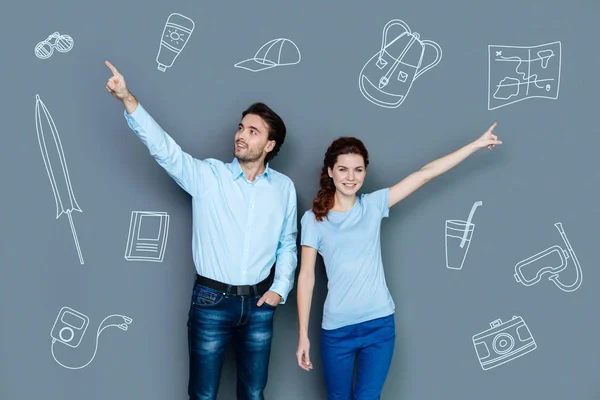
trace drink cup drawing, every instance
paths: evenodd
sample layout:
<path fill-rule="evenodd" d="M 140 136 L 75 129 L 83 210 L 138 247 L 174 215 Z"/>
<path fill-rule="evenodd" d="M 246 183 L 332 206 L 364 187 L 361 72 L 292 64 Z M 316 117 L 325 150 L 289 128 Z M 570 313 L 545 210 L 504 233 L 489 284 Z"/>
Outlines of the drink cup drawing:
<path fill-rule="evenodd" d="M 436 43 L 429 40 L 421 40 L 419 33 L 411 31 L 408 25 L 401 20 L 395 19 L 388 22 L 383 29 L 382 40 L 380 50 L 366 62 L 359 75 L 359 88 L 363 96 L 375 105 L 387 108 L 395 108 L 400 106 L 406 98 L 415 80 L 424 73 L 434 67 L 442 60 L 442 48 Z M 425 57 L 431 50 L 436 51 L 433 60 L 426 64 L 423 63 Z M 391 27 L 401 27 L 401 33 L 387 37 Z M 428 54 L 426 59 L 432 58 Z"/>
<path fill-rule="evenodd" d="M 447 220 L 445 226 L 446 267 L 450 269 L 461 270 L 465 261 L 473 234 L 475 225 L 471 222 L 476 209 L 484 203 L 480 201 L 474 203 L 468 217 L 467 221 L 457 220 Z"/>
<path fill-rule="evenodd" d="M 194 22 L 189 18 L 183 15 L 176 13 L 172 13 L 168 17 L 163 30 L 159 50 L 156 59 L 158 70 L 165 72 L 167 68 L 171 67 L 188 42 L 195 26 Z"/>

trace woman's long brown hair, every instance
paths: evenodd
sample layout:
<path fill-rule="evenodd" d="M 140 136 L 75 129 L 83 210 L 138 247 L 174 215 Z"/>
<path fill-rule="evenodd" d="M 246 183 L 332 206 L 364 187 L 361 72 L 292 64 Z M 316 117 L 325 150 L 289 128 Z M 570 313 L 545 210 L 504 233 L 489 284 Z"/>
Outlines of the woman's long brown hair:
<path fill-rule="evenodd" d="M 328 168 L 332 168 L 337 161 L 338 155 L 349 154 L 357 154 L 363 157 L 365 168 L 369 165 L 368 152 L 362 141 L 353 137 L 341 137 L 333 141 L 325 153 L 324 161 L 320 177 L 320 188 L 316 196 L 313 200 L 312 210 L 315 216 L 317 221 L 321 221 L 334 206 L 334 197 L 336 189 L 334 185 L 333 178 L 329 177 Z"/>

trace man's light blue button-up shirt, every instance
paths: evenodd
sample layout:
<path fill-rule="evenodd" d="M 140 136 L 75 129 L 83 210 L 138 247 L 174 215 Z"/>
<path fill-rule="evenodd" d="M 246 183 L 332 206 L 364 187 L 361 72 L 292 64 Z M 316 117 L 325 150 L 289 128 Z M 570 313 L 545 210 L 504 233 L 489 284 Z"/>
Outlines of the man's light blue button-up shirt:
<path fill-rule="evenodd" d="M 297 265 L 297 218 L 296 195 L 294 184 L 288 177 L 266 166 L 265 171 L 252 182 L 246 178 L 237 159 L 228 164 L 214 159 L 199 160 L 184 152 L 181 148 L 159 125 L 139 103 L 132 114 L 124 113 L 129 126 L 148 148 L 150 153 L 175 181 L 192 196 L 193 218 L 192 250 L 194 264 L 199 275 L 228 284 L 237 285 L 257 284 L 269 275 L 272 265 L 276 263 L 274 282 L 270 289 L 286 299 L 293 286 L 294 272 Z"/>

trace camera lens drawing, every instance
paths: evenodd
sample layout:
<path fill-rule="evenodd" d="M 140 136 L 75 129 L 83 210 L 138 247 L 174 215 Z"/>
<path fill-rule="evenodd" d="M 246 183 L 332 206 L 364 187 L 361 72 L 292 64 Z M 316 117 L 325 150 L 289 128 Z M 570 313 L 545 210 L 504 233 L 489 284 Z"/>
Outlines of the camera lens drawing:
<path fill-rule="evenodd" d="M 44 163 L 53 192 L 56 206 L 56 219 L 65 214 L 67 215 L 80 263 L 84 264 L 79 242 L 73 221 L 72 214 L 73 211 L 82 212 L 73 192 L 67 165 L 59 133 L 52 117 L 39 95 L 36 94 L 35 113 L 35 121 L 38 141 Z M 61 172 L 55 174 L 54 168 Z"/>
<path fill-rule="evenodd" d="M 457 270 L 461 270 L 465 261 L 472 238 L 475 226 L 471 221 L 477 208 L 483 204 L 482 201 L 478 201 L 473 204 L 470 212 L 467 221 L 457 220 L 447 220 L 445 226 L 445 243 L 446 265 L 447 268 Z"/>
<path fill-rule="evenodd" d="M 194 22 L 190 18 L 178 13 L 172 13 L 168 17 L 164 27 L 156 60 L 158 64 L 158 70 L 164 72 L 167 68 L 171 67 L 188 42 L 190 37 L 194 30 L 195 26 Z"/>
<path fill-rule="evenodd" d="M 55 361 L 61 366 L 68 369 L 75 370 L 84 368 L 92 362 L 97 354 L 98 348 L 99 337 L 106 328 L 115 327 L 123 331 L 127 331 L 129 326 L 133 321 L 130 317 L 119 314 L 108 315 L 100 324 L 97 330 L 95 340 L 95 348 L 91 359 L 85 364 L 78 366 L 70 366 L 61 362 L 56 355 L 54 347 L 57 342 L 72 348 L 77 348 L 80 344 L 85 334 L 90 322 L 89 317 L 73 309 L 65 306 L 59 312 L 50 333 L 52 339 L 51 348 L 51 353 Z M 112 320 L 111 324 L 106 322 Z"/>
<path fill-rule="evenodd" d="M 536 349 L 537 345 L 528 327 L 521 316 L 513 316 L 511 320 L 504 322 L 500 319 L 496 319 L 490 323 L 490 328 L 473 336 L 472 339 L 477 357 L 483 370 L 488 370 L 512 361 Z"/>
<path fill-rule="evenodd" d="M 578 289 L 581 285 L 583 276 L 580 264 L 563 228 L 562 223 L 558 222 L 554 224 L 563 240 L 566 250 L 559 245 L 554 245 L 516 264 L 514 277 L 516 281 L 521 283 L 526 286 L 531 286 L 540 282 L 545 275 L 548 274 L 548 279 L 554 283 L 559 289 L 565 292 L 572 292 Z M 573 282 L 569 284 L 563 283 L 559 278 L 561 273 L 566 270 L 570 263 L 575 272 L 575 278 Z"/>

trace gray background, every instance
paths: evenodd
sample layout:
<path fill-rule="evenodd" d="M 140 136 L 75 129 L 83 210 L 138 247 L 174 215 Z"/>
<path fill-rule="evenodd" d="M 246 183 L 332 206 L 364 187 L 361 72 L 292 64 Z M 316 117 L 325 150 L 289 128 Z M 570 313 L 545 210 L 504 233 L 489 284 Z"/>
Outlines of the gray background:
<path fill-rule="evenodd" d="M 133 94 L 185 150 L 197 157 L 231 160 L 233 137 L 242 110 L 254 101 L 265 101 L 283 117 L 290 133 L 272 166 L 292 178 L 297 187 L 299 216 L 309 207 L 318 187 L 318 174 L 326 146 L 339 135 L 355 135 L 366 143 L 372 157 L 364 192 L 391 185 L 426 163 L 476 139 L 494 120 L 503 145 L 490 152 L 484 149 L 393 208 L 382 226 L 382 250 L 388 285 L 396 303 L 397 343 L 382 399 L 600 399 L 597 243 L 599 222 L 597 156 L 600 140 L 597 123 L 600 61 L 598 42 L 598 1 L 385 1 L 285 2 L 117 1 L 79 2 L 39 0 L 3 3 L 0 15 L 4 52 L 0 66 L 2 126 L 0 249 L 0 399 L 187 399 L 187 348 L 186 323 L 194 272 L 191 255 L 191 199 L 170 179 L 126 125 L 121 104 L 103 89 L 110 72 L 102 63 L 107 58 L 123 73 Z M 403 20 L 424 39 L 434 40 L 444 49 L 441 63 L 416 80 L 404 104 L 395 109 L 378 108 L 361 96 L 356 83 L 363 64 L 380 48 L 382 26 L 394 17 Z M 562 44 L 561 92 L 557 100 L 531 99 L 491 111 L 487 109 L 487 45 L 535 45 L 561 40 Z M 295 291 L 276 315 L 267 399 L 317 399 L 326 398 L 319 355 L 319 328 L 326 287 L 324 268 L 319 260 L 310 331 L 315 369 L 308 374 L 296 366 L 297 333 Z M 34 116 L 35 94 L 39 94 L 54 118 L 63 143 L 75 195 L 84 212 L 73 215 L 86 265 L 79 264 L 67 218 L 54 219 L 54 201 L 37 142 Z M 545 279 L 528 288 L 513 281 L 514 264 L 555 244 L 564 245 L 553 224 L 561 221 L 583 267 L 583 285 L 573 293 L 562 292 Z M 90 316 L 90 326 L 79 349 L 63 353 L 63 361 L 76 365 L 92 356 L 96 328 L 105 316 L 118 312 L 134 319 L 127 333 L 111 327 L 101 335 L 97 358 L 86 368 L 74 372 L 60 367 L 50 355 L 50 328 L 63 305 Z M 482 371 L 473 348 L 472 336 L 487 329 L 493 319 L 509 320 L 514 315 L 522 315 L 537 343 L 538 349 L 493 370 Z M 164 263 L 130 262 L 123 259 L 132 210 L 165 211 L 172 217 Z M 251 57 L 262 44 L 278 36 L 294 40 L 303 55 L 300 64 L 256 73 L 232 67 L 237 62 Z M 164 23 L 172 11 L 193 18 L 197 26 L 185 49 L 169 70 L 158 72 L 155 60 Z M 484 201 L 474 216 L 475 233 L 462 271 L 445 268 L 444 221 L 466 218 L 473 202 Z M 42 61 L 33 54 L 34 45 L 55 31 L 72 36 L 75 43 L 72 51 Z M 222 375 L 220 399 L 234 399 L 234 364 L 231 352 Z M 567 284 L 572 278 L 571 269 L 560 276 Z"/>

